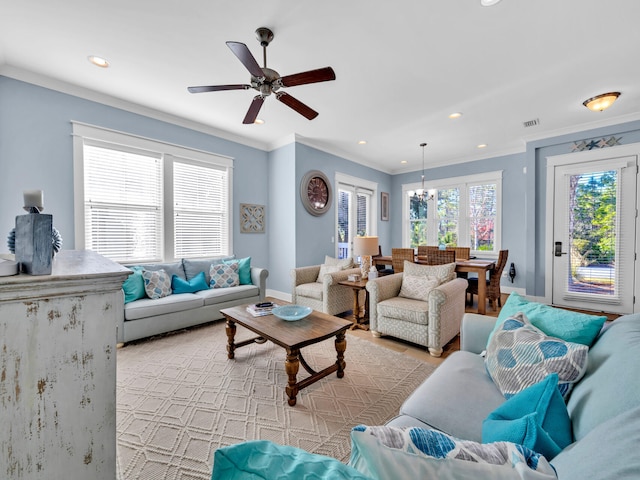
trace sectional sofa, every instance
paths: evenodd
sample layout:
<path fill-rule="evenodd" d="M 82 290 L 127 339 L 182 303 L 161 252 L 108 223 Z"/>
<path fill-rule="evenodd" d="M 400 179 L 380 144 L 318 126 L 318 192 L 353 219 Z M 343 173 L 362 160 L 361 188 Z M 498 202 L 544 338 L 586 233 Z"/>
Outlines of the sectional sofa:
<path fill-rule="evenodd" d="M 124 316 L 120 319 L 117 329 L 117 337 L 119 344 L 204 323 L 223 318 L 219 310 L 246 303 L 257 303 L 263 300 L 265 296 L 268 270 L 250 265 L 250 257 L 239 259 L 232 257 L 213 257 L 199 260 L 184 259 L 174 262 L 127 266 L 134 272 L 123 286 L 124 302 Z M 171 280 L 171 291 L 160 298 L 150 298 L 144 291 L 140 291 L 140 282 L 144 282 L 141 273 L 145 271 L 150 272 L 164 271 L 165 276 Z M 229 264 L 238 263 L 240 285 L 222 288 L 211 288 L 211 266 Z"/>

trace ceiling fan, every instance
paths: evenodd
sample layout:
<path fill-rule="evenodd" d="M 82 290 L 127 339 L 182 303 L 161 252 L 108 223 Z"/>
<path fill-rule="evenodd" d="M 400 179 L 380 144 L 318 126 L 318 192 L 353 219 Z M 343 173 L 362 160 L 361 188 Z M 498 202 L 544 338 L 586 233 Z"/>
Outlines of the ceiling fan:
<path fill-rule="evenodd" d="M 244 43 L 229 41 L 225 43 L 251 74 L 251 84 L 237 84 L 187 87 L 190 93 L 197 93 L 228 90 L 247 90 L 252 88 L 260 92 L 253 100 L 242 123 L 249 124 L 254 123 L 266 97 L 273 93 L 278 100 L 310 120 L 318 116 L 318 113 L 300 101 L 280 89 L 284 87 L 290 87 L 333 80 L 337 77 L 331 67 L 326 67 L 281 77 L 279 73 L 267 67 L 266 54 L 266 48 L 274 38 L 274 34 L 269 28 L 261 27 L 256 30 L 257 38 L 263 48 L 264 67 L 260 67 L 248 48 Z"/>

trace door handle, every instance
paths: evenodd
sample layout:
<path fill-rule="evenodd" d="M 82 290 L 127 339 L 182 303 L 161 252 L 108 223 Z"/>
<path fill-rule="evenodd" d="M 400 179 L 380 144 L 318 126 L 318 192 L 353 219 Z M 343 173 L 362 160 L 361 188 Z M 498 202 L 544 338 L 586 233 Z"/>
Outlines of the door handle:
<path fill-rule="evenodd" d="M 567 253 L 566 252 L 562 252 L 562 242 L 555 242 L 555 251 L 554 255 L 557 257 L 558 257 Z"/>

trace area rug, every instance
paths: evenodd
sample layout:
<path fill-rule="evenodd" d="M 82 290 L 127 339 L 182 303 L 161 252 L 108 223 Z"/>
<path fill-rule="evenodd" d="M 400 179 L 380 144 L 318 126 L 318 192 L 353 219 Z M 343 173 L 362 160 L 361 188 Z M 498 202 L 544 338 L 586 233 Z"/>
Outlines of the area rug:
<path fill-rule="evenodd" d="M 284 369 L 285 350 L 271 343 L 253 344 L 237 349 L 234 361 L 227 358 L 224 322 L 220 321 L 201 327 L 125 346 L 117 352 L 117 463 L 119 480 L 181 480 L 210 479 L 214 452 L 221 447 L 252 439 L 266 439 L 347 461 L 350 453 L 350 430 L 357 424 L 380 425 L 395 416 L 406 397 L 433 372 L 435 366 L 347 334 L 346 366 L 344 379 L 332 374 L 301 391 L 294 407 L 289 406 L 284 388 L 288 381 Z M 333 340 L 302 349 L 303 355 L 312 368 L 319 370 L 335 362 L 336 354 Z M 250 338 L 253 334 L 238 325 L 236 339 Z M 308 375 L 301 367 L 298 379 Z"/>

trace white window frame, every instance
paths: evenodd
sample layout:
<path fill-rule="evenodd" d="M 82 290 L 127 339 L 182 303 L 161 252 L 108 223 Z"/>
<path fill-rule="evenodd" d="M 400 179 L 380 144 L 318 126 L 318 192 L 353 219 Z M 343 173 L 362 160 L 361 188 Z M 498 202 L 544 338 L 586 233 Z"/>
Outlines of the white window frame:
<path fill-rule="evenodd" d="M 428 212 L 437 212 L 436 203 L 438 189 L 458 188 L 460 192 L 460 198 L 458 232 L 459 246 L 464 247 L 469 246 L 469 220 L 468 215 L 469 205 L 468 190 L 470 186 L 496 183 L 496 218 L 494 226 L 494 251 L 483 250 L 471 251 L 471 255 L 489 258 L 497 257 L 501 248 L 502 184 L 503 170 L 488 172 L 478 174 L 425 181 L 425 189 L 429 195 L 434 194 L 434 198 L 428 201 Z M 402 244 L 405 248 L 410 246 L 409 226 L 410 222 L 409 215 L 410 204 L 408 191 L 415 191 L 422 187 L 421 182 L 402 184 L 402 194 L 403 198 L 402 207 Z M 436 245 L 437 240 L 438 220 L 437 214 L 427 218 L 427 245 Z"/>
<path fill-rule="evenodd" d="M 226 215 L 227 219 L 227 252 L 221 252 L 222 255 L 231 255 L 233 246 L 233 217 L 232 213 L 233 197 L 233 158 L 207 152 L 148 138 L 73 121 L 72 126 L 74 166 L 74 215 L 75 249 L 85 249 L 84 147 L 85 140 L 127 148 L 152 152 L 160 155 L 163 163 L 163 206 L 164 212 L 162 230 L 162 258 L 154 260 L 160 262 L 166 262 L 179 260 L 174 255 L 174 246 L 173 163 L 175 161 L 183 162 L 187 161 L 203 165 L 210 165 L 227 168 L 227 188 L 228 194 Z"/>

